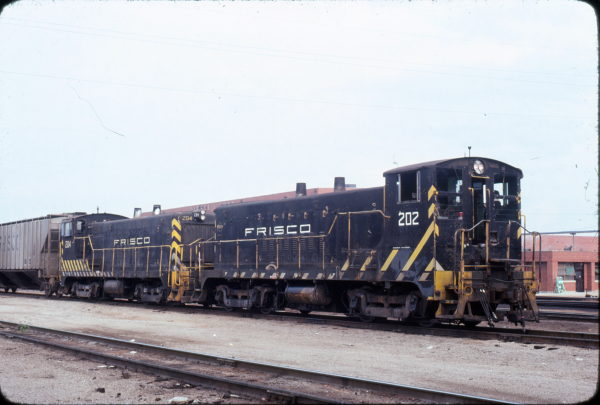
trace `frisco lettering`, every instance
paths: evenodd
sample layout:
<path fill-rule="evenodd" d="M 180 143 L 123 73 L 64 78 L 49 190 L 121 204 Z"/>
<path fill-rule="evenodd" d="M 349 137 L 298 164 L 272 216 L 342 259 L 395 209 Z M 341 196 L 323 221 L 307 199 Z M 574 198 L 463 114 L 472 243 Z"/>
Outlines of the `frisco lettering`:
<path fill-rule="evenodd" d="M 311 232 L 311 224 L 302 224 L 300 225 L 294 225 L 267 227 L 245 228 L 244 233 L 244 237 L 251 236 L 275 236 L 286 235 L 307 234 Z"/>
<path fill-rule="evenodd" d="M 148 237 L 142 237 L 123 239 L 115 239 L 113 245 L 114 246 L 134 246 L 145 245 L 150 244 L 150 237 L 146 236 Z"/>

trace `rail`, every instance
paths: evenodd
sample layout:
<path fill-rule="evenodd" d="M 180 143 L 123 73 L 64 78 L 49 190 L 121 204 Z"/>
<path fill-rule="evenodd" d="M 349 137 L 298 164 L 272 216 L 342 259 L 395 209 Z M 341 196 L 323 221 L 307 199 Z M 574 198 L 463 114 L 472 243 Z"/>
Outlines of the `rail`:
<path fill-rule="evenodd" d="M 32 326 L 0 321 L 11 329 L 0 331 L 2 335 L 77 353 L 102 361 L 178 379 L 196 384 L 201 384 L 258 398 L 270 397 L 278 402 L 293 403 L 352 403 L 357 402 L 378 403 L 385 399 L 404 402 L 422 401 L 436 403 L 511 403 L 506 401 L 445 391 L 316 371 L 212 355 L 207 353 L 192 352 L 109 337 Z M 290 376 L 302 391 L 291 391 L 273 384 L 278 377 L 289 380 Z M 116 356 L 111 352 L 111 347 L 125 348 L 136 353 L 136 360 L 123 356 Z M 219 372 L 223 367 L 231 367 L 241 372 L 232 379 L 231 371 Z M 90 350 L 88 342 L 97 342 L 103 345 L 95 345 L 94 350 Z M 178 367 L 172 367 L 172 359 L 178 359 Z M 193 370 L 186 367 L 186 363 L 194 363 Z M 250 375 L 251 380 L 244 381 L 242 375 Z M 64 345 L 64 337 L 69 338 L 69 343 Z M 164 364 L 167 358 L 170 366 Z"/>

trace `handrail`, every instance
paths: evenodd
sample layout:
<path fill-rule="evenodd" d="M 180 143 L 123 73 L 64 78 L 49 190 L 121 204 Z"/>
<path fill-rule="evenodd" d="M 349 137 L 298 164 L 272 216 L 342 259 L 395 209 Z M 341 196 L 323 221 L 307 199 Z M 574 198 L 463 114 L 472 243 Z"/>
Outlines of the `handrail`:
<path fill-rule="evenodd" d="M 342 216 L 347 216 L 349 220 L 348 223 L 348 244 L 350 244 L 350 238 L 351 234 L 350 229 L 350 217 L 353 215 L 378 214 L 382 216 L 384 220 L 392 217 L 386 215 L 382 210 L 377 209 L 375 210 L 353 211 L 343 212 L 336 212 L 334 217 L 326 233 L 317 235 L 296 235 L 270 236 L 240 239 L 220 240 L 209 240 L 197 242 L 197 246 L 216 245 L 236 243 L 236 268 L 239 268 L 239 247 L 240 243 L 245 243 L 252 242 L 257 244 L 260 241 L 274 241 L 279 248 L 279 241 L 290 240 L 295 240 L 300 252 L 300 243 L 302 240 L 317 239 L 322 243 L 331 235 L 334 228 L 337 224 L 338 218 Z M 325 269 L 325 246 L 322 247 L 322 268 Z M 277 249 L 276 255 L 277 269 L 279 261 L 279 249 Z M 259 256 L 256 252 L 255 260 L 256 264 L 256 268 L 258 268 Z M 298 268 L 301 269 L 300 253 L 298 251 Z M 350 254 L 350 248 L 348 248 L 348 254 Z"/>

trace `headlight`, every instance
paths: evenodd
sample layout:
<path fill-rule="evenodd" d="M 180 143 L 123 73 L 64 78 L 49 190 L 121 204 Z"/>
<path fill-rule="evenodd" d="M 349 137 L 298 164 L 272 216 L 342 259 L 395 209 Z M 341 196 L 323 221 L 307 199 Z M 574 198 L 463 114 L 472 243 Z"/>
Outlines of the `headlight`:
<path fill-rule="evenodd" d="M 473 169 L 475 172 L 475 173 L 480 175 L 483 174 L 484 170 L 485 170 L 485 166 L 483 162 L 479 160 L 475 160 L 473 164 Z"/>

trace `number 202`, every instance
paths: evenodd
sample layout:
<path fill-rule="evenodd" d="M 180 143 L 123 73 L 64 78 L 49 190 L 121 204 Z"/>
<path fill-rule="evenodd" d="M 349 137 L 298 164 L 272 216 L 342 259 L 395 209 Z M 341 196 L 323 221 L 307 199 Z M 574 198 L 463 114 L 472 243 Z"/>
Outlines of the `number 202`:
<path fill-rule="evenodd" d="M 401 226 L 408 226 L 419 225 L 418 221 L 419 213 L 420 212 L 415 211 L 413 212 L 399 212 L 399 218 L 398 225 Z"/>

